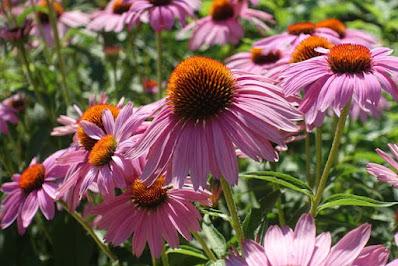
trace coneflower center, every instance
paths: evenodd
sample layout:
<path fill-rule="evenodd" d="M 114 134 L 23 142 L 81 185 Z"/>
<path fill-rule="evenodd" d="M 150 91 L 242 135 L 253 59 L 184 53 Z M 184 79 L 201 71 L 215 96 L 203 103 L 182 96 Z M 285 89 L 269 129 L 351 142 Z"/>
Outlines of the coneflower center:
<path fill-rule="evenodd" d="M 119 14 L 119 15 L 124 13 L 128 11 L 129 11 L 130 8 L 132 4 L 127 2 L 124 1 L 126 0 L 117 0 L 113 2 L 112 9 L 114 14 Z"/>
<path fill-rule="evenodd" d="M 327 19 L 316 23 L 316 27 L 319 27 L 328 28 L 334 31 L 339 34 L 340 38 L 343 38 L 345 35 L 346 30 L 346 26 L 342 21 L 332 18 L 334 19 Z"/>
<path fill-rule="evenodd" d="M 44 183 L 45 173 L 45 167 L 41 164 L 34 164 L 25 169 L 24 171 L 21 175 L 19 181 L 19 186 L 25 193 L 29 193 L 42 187 L 43 181 Z"/>
<path fill-rule="evenodd" d="M 163 6 L 168 5 L 174 0 L 149 0 L 150 3 L 156 6 Z"/>
<path fill-rule="evenodd" d="M 114 118 L 118 117 L 119 112 L 119 108 L 113 105 L 109 104 L 98 104 L 96 105 L 90 106 L 83 114 L 80 118 L 79 121 L 83 120 L 88 121 L 95 124 L 99 127 L 103 129 L 104 129 L 103 123 L 102 120 L 102 116 L 103 112 L 107 109 L 110 110 Z M 90 138 L 84 131 L 83 127 L 79 125 L 77 129 L 77 137 L 79 142 L 87 151 L 91 151 L 91 150 L 95 144 L 96 144 L 97 140 Z"/>
<path fill-rule="evenodd" d="M 131 186 L 131 195 L 132 201 L 140 207 L 148 209 L 153 209 L 157 207 L 167 200 L 168 196 L 167 192 L 167 188 L 164 188 L 165 179 L 164 177 L 160 177 L 149 187 L 144 184 L 140 179 L 136 179 Z"/>
<path fill-rule="evenodd" d="M 59 2 L 53 1 L 53 8 L 56 14 L 57 18 L 61 16 L 64 12 L 64 9 L 61 3 Z M 39 10 L 38 15 L 39 19 L 42 24 L 45 24 L 49 23 L 50 19 L 48 13 L 40 12 Z M 48 8 L 47 1 L 45 0 L 40 0 L 37 5 L 40 7 L 43 7 L 47 9 L 47 12 L 50 12 Z"/>
<path fill-rule="evenodd" d="M 322 48 L 328 49 L 332 48 L 333 45 L 327 39 L 320 37 L 314 36 L 310 36 L 299 43 L 294 50 L 291 56 L 291 63 L 295 63 L 304 61 L 315 57 L 323 55 L 315 50 L 315 48 L 321 47 Z"/>
<path fill-rule="evenodd" d="M 213 0 L 210 13 L 211 16 L 214 21 L 223 21 L 231 18 L 234 17 L 234 8 L 232 4 L 231 4 L 229 0 Z"/>
<path fill-rule="evenodd" d="M 115 138 L 111 135 L 106 135 L 96 142 L 89 154 L 89 160 L 88 160 L 91 165 L 98 166 L 102 166 L 107 164 L 110 162 L 113 155 L 116 150 L 117 146 L 117 142 Z"/>
<path fill-rule="evenodd" d="M 235 88 L 235 81 L 231 72 L 225 65 L 215 60 L 205 57 L 195 56 L 185 60 L 178 65 L 170 76 L 168 84 L 168 103 L 178 118 L 185 120 L 205 120 L 214 117 L 224 110 L 229 107 L 233 100 Z"/>
<path fill-rule="evenodd" d="M 371 71 L 372 67 L 372 58 L 370 50 L 366 47 L 361 45 L 355 44 L 341 44 L 335 46 L 331 48 L 328 57 L 328 62 L 331 68 L 334 73 L 344 74 L 346 73 L 353 74 L 367 72 Z"/>
<path fill-rule="evenodd" d="M 292 35 L 309 34 L 313 34 L 315 30 L 316 26 L 314 23 L 310 22 L 299 22 L 301 23 L 297 23 L 289 25 L 287 29 L 288 29 L 288 33 Z"/>
<path fill-rule="evenodd" d="M 254 63 L 258 65 L 262 65 L 274 63 L 278 61 L 281 57 L 281 55 L 279 51 L 271 51 L 265 54 L 263 50 L 264 49 L 255 47 L 251 49 L 251 58 L 253 62 Z"/>

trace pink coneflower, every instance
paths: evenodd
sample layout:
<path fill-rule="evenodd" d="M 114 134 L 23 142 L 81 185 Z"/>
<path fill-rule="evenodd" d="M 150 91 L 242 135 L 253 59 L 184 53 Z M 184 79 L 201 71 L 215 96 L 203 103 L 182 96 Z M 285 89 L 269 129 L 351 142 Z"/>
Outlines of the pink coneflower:
<path fill-rule="evenodd" d="M 228 257 L 226 266 L 282 266 L 289 265 L 312 266 L 331 266 L 354 265 L 358 266 L 379 265 L 385 265 L 389 256 L 389 252 L 383 245 L 378 245 L 365 247 L 371 232 L 371 226 L 367 224 L 362 225 L 351 231 L 331 248 L 331 235 L 327 232 L 316 236 L 316 230 L 313 218 L 308 214 L 303 214 L 299 220 L 294 230 L 288 227 L 271 226 L 266 232 L 263 246 L 251 240 L 245 241 L 243 248 L 244 259 L 234 254 Z"/>
<path fill-rule="evenodd" d="M 218 178 L 222 176 L 231 184 L 236 184 L 238 177 L 238 171 L 235 150 L 235 145 L 254 160 L 278 161 L 278 154 L 271 143 L 284 146 L 284 132 L 295 132 L 299 129 L 294 122 L 301 119 L 301 115 L 284 97 L 280 88 L 270 83 L 268 79 L 243 72 L 232 71 L 218 61 L 204 57 L 190 57 L 178 65 L 169 78 L 167 91 L 168 95 L 161 108 L 154 118 L 153 122 L 132 152 L 133 157 L 139 156 L 149 149 L 148 162 L 143 174 L 143 179 L 150 182 L 154 181 L 160 171 L 168 169 L 167 182 L 176 177 L 182 185 L 187 175 L 191 176 L 194 188 L 202 187 L 206 184 L 209 173 Z"/>
<path fill-rule="evenodd" d="M 29 35 L 32 29 L 33 25 L 32 26 L 32 21 L 28 19 L 20 26 L 13 27 L 5 26 L 1 27 L 0 30 L 0 39 L 10 42 L 26 41 L 26 39 Z"/>
<path fill-rule="evenodd" d="M 59 182 L 64 178 L 68 168 L 64 166 L 59 166 L 54 162 L 66 150 L 61 150 L 48 157 L 43 163 L 39 163 L 35 157 L 29 165 L 21 174 L 14 174 L 12 177 L 12 182 L 4 183 L 1 187 L 1 191 L 6 193 L 1 205 L 0 216 L 1 226 L 2 230 L 8 227 L 17 219 L 18 231 L 21 235 L 25 233 L 26 229 L 31 222 L 38 209 L 39 208 L 48 221 L 54 217 L 55 212 L 55 208 L 54 204 L 55 194 Z"/>
<path fill-rule="evenodd" d="M 316 27 L 323 28 L 328 28 L 338 33 L 342 43 L 355 43 L 364 45 L 371 48 L 375 46 L 379 41 L 373 36 L 365 32 L 358 30 L 354 29 L 350 29 L 341 21 L 337 19 L 331 18 L 333 19 L 327 19 L 316 23 Z"/>
<path fill-rule="evenodd" d="M 283 65 L 287 65 L 289 62 L 289 58 L 285 52 L 276 47 L 263 47 L 254 47 L 248 52 L 242 52 L 232 56 L 226 60 L 227 68 L 233 69 L 240 70 L 255 74 L 261 75 L 266 73 L 271 70 L 271 71 L 276 69 Z"/>
<path fill-rule="evenodd" d="M 14 97 L 15 96 L 12 96 L 0 102 L 0 133 L 4 134 L 8 134 L 9 130 L 7 123 L 8 124 L 9 123 L 13 124 L 17 124 L 19 120 L 17 113 L 20 111 L 18 106 L 17 101 L 13 101 Z"/>
<path fill-rule="evenodd" d="M 95 31 L 100 31 L 111 32 L 109 31 L 117 32 L 121 32 L 125 28 L 126 24 L 126 17 L 130 8 L 132 3 L 122 0 L 111 0 L 108 4 L 104 10 L 94 12 L 91 16 L 91 22 L 87 26 L 88 29 Z"/>
<path fill-rule="evenodd" d="M 369 163 L 367 166 L 367 171 L 372 175 L 376 177 L 379 181 L 387 183 L 391 185 L 396 188 L 398 188 L 398 176 L 396 172 L 398 169 L 398 144 L 387 144 L 392 154 L 392 157 L 385 152 L 380 149 L 376 149 L 376 151 L 380 157 L 386 161 L 393 169 L 391 169 L 382 165 L 373 163 Z"/>
<path fill-rule="evenodd" d="M 114 245 L 121 245 L 124 241 L 132 236 L 132 251 L 137 257 L 141 256 L 146 244 L 148 244 L 152 257 L 159 258 L 163 249 L 164 240 L 173 248 L 177 248 L 179 244 L 179 238 L 178 233 L 188 240 L 192 240 L 191 233 L 200 231 L 200 225 L 201 215 L 192 203 L 197 202 L 204 204 L 209 205 L 209 193 L 204 191 L 193 191 L 191 185 L 186 185 L 179 189 L 172 186 L 166 186 L 165 179 L 161 177 L 148 187 L 139 179 L 135 179 L 123 194 L 115 197 L 105 199 L 103 203 L 93 209 L 93 213 L 101 216 L 98 223 L 98 227 L 106 230 L 105 240 Z"/>
<path fill-rule="evenodd" d="M 328 28 L 318 28 L 314 23 L 310 22 L 301 22 L 289 25 L 286 32 L 268 37 L 254 43 L 254 46 L 259 46 L 257 47 L 266 46 L 285 47 L 288 49 L 293 46 L 297 45 L 305 36 L 316 36 L 323 37 L 334 44 L 340 43 L 339 35 L 334 31 Z"/>
<path fill-rule="evenodd" d="M 61 3 L 53 0 L 53 7 L 56 13 L 57 21 L 58 32 L 61 38 L 65 35 L 69 28 L 79 27 L 85 25 L 90 21 L 87 15 L 79 11 L 65 11 Z M 54 42 L 54 38 L 51 26 L 50 21 L 49 15 L 43 12 L 38 12 L 38 16 L 40 24 L 34 27 L 32 33 L 45 39 L 48 45 L 52 46 Z M 36 3 L 39 7 L 48 8 L 46 0 L 40 0 Z"/>
<path fill-rule="evenodd" d="M 320 126 L 323 121 L 325 111 L 330 108 L 339 116 L 341 111 L 351 100 L 361 108 L 366 111 L 375 110 L 379 103 L 382 88 L 392 95 L 396 99 L 398 99 L 398 88 L 391 78 L 391 74 L 398 72 L 398 58 L 390 55 L 393 52 L 387 48 L 376 48 L 369 50 L 366 46 L 351 44 L 341 44 L 333 47 L 329 50 L 321 49 L 328 54 L 310 59 L 299 63 L 293 64 L 283 73 L 283 80 L 282 85 L 286 95 L 296 95 L 300 90 L 304 90 L 304 99 L 300 106 L 300 110 L 306 115 L 306 123 L 311 126 Z"/>
<path fill-rule="evenodd" d="M 72 201 L 68 202 L 71 209 L 75 208 L 79 200 L 84 196 L 86 192 L 93 183 L 97 185 L 100 193 L 104 195 L 112 194 L 115 188 L 124 188 L 126 185 L 125 178 L 125 174 L 136 171 L 135 161 L 127 160 L 125 153 L 127 148 L 131 147 L 135 142 L 134 138 L 146 117 L 138 115 L 133 109 L 132 105 L 128 104 L 121 109 L 113 105 L 105 104 L 100 104 L 89 107 L 82 115 L 76 134 L 78 142 L 77 147 L 70 149 L 66 152 L 58 159 L 58 163 L 63 164 L 73 165 L 67 175 L 64 183 L 60 188 L 58 198 L 66 196 L 71 191 L 73 191 L 73 197 L 68 198 Z"/>
<path fill-rule="evenodd" d="M 63 136 L 72 134 L 76 133 L 76 131 L 78 127 L 79 121 L 83 115 L 83 111 L 77 105 L 73 105 L 73 108 L 76 114 L 75 116 L 62 115 L 57 118 L 57 122 L 63 126 L 56 127 L 52 130 L 51 135 L 54 136 Z M 106 104 L 108 100 L 108 96 L 104 93 L 101 93 L 98 98 L 94 97 L 90 97 L 89 102 L 89 106 L 92 106 L 100 104 Z M 116 106 L 117 108 L 121 108 L 122 107 L 124 102 L 124 98 L 120 99 L 120 100 Z"/>
<path fill-rule="evenodd" d="M 285 53 L 285 58 L 279 63 L 277 67 L 269 69 L 265 75 L 267 77 L 278 80 L 279 82 L 283 79 L 281 73 L 282 73 L 288 68 L 290 64 L 297 63 L 319 56 L 324 55 L 316 51 L 316 47 L 317 48 L 331 49 L 334 45 L 325 38 L 316 36 L 302 36 L 302 40 L 295 45 L 291 47 L 292 49 Z M 284 50 L 283 48 L 278 49 Z"/>
<path fill-rule="evenodd" d="M 137 24 L 139 21 L 148 22 L 151 26 L 156 32 L 160 32 L 166 30 L 170 30 L 173 26 L 176 19 L 179 21 L 182 26 L 184 26 L 186 22 L 186 18 L 194 15 L 194 11 L 198 9 L 200 5 L 200 0 L 134 0 L 132 6 L 129 11 L 129 14 L 126 20 L 126 22 L 130 24 L 130 26 Z"/>
<path fill-rule="evenodd" d="M 235 0 L 213 0 L 209 16 L 203 18 L 192 23 L 182 30 L 180 35 L 184 35 L 188 32 L 192 31 L 192 36 L 189 43 L 190 50 L 196 50 L 208 46 L 226 44 L 226 43 L 237 44 L 244 35 L 244 31 L 240 21 L 241 18 L 245 19 L 263 29 L 267 29 L 268 28 L 264 22 L 273 22 L 272 17 L 270 14 L 256 10 L 249 9 L 246 3 Z"/>

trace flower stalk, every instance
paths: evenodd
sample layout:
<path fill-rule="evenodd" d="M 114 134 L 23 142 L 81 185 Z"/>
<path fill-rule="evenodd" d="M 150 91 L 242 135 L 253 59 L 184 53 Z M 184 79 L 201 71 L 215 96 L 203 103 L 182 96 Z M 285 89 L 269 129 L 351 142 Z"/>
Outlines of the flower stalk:
<path fill-rule="evenodd" d="M 201 237 L 199 233 L 195 232 L 192 233 L 192 234 L 194 237 L 200 244 L 207 257 L 212 261 L 214 262 L 218 260 L 217 259 L 213 252 L 211 250 L 206 243 L 206 241 Z"/>
<path fill-rule="evenodd" d="M 319 182 L 314 199 L 313 200 L 311 208 L 311 213 L 314 218 L 317 214 L 317 209 L 320 203 L 328 178 L 330 171 L 333 166 L 334 162 L 337 157 L 341 140 L 343 134 L 346 121 L 351 107 L 351 103 L 348 103 L 344 108 L 339 118 L 337 123 L 334 137 L 331 149 Z"/>
<path fill-rule="evenodd" d="M 61 201 L 59 201 L 63 208 L 79 223 L 95 242 L 101 251 L 111 260 L 113 266 L 114 265 L 119 265 L 118 259 L 117 258 L 103 242 L 98 238 L 94 231 L 91 227 L 83 218 L 78 212 L 69 210 L 69 209 L 65 202 Z"/>
<path fill-rule="evenodd" d="M 163 94 L 162 77 L 162 56 L 163 58 L 162 51 L 162 40 L 161 31 L 156 31 L 156 40 L 157 58 L 157 80 L 158 84 L 159 92 L 158 98 L 161 99 Z"/>
<path fill-rule="evenodd" d="M 315 186 L 316 186 L 319 184 L 319 180 L 321 175 L 322 163 L 322 129 L 320 128 L 316 128 L 316 133 L 315 131 L 316 139 L 316 144 L 315 142 L 316 150 L 316 166 L 315 175 L 316 179 Z"/>
<path fill-rule="evenodd" d="M 227 205 L 231 218 L 231 224 L 236 233 L 240 245 L 242 244 L 244 240 L 244 236 L 243 232 L 239 218 L 236 205 L 234 201 L 230 185 L 228 183 L 223 176 L 220 179 L 224 195 Z"/>
<path fill-rule="evenodd" d="M 305 141 L 305 151 L 306 169 L 306 175 L 307 181 L 309 186 L 312 187 L 313 183 L 313 178 L 311 174 L 311 158 L 312 160 L 311 151 L 311 142 L 310 138 L 311 136 L 309 132 L 306 132 Z"/>
<path fill-rule="evenodd" d="M 65 64 L 61 49 L 61 44 L 57 25 L 57 21 L 56 12 L 53 4 L 54 0 L 46 0 L 49 12 L 49 18 L 54 38 L 56 51 L 58 59 L 59 64 L 58 64 L 61 75 L 62 87 L 62 89 L 66 105 L 70 105 L 70 97 L 68 89 L 67 82 L 65 67 Z"/>

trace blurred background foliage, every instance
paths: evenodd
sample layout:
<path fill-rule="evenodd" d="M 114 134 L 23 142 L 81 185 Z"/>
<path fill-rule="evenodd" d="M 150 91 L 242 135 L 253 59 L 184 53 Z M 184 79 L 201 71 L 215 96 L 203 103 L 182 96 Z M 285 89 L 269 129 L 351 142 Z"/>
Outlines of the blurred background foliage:
<path fill-rule="evenodd" d="M 117 102 L 120 97 L 125 97 L 140 105 L 154 101 L 153 96 L 143 93 L 143 80 L 156 78 L 156 57 L 154 32 L 147 26 L 142 25 L 130 33 L 112 34 L 94 34 L 82 29 L 71 29 L 64 40 L 65 45 L 62 51 L 66 59 L 67 81 L 74 103 L 84 108 L 87 104 L 89 96 L 105 91 L 113 102 Z M 59 114 L 73 113 L 71 106 L 67 106 L 60 92 L 59 74 L 57 70 L 57 58 L 52 48 L 41 46 L 30 50 L 29 55 L 34 66 L 34 72 L 43 76 L 45 86 L 40 89 L 46 108 L 38 102 L 26 81 L 17 55 L 9 44 L 1 43 L 0 70 L 0 100 L 18 91 L 24 92 L 28 97 L 27 108 L 21 115 L 21 123 L 12 127 L 9 136 L 0 135 L 0 182 L 8 181 L 12 173 L 21 171 L 35 155 L 43 159 L 56 150 L 67 146 L 72 138 L 51 138 L 49 134 L 56 123 L 55 119 Z M 314 0 L 297 1 L 293 0 L 262 0 L 259 9 L 266 10 L 274 15 L 276 22 L 271 31 L 261 35 L 252 27 L 246 24 L 246 36 L 238 46 L 215 47 L 197 53 L 223 60 L 236 51 L 249 49 L 252 42 L 265 36 L 284 31 L 290 23 L 302 21 L 317 21 L 327 18 L 337 18 L 347 23 L 349 27 L 365 30 L 380 38 L 385 46 L 398 50 L 398 1 L 368 0 L 339 1 L 335 0 L 318 1 Z M 54 220 L 49 222 L 39 215 L 24 237 L 17 236 L 15 226 L 0 232 L 0 265 L 10 266 L 15 265 L 107 265 L 104 255 L 100 254 L 94 243 L 71 217 L 60 211 Z M 326 191 L 326 196 L 337 193 L 351 193 L 382 201 L 398 201 L 398 194 L 390 187 L 378 182 L 366 172 L 366 163 L 371 162 L 382 162 L 374 151 L 377 146 L 385 150 L 388 143 L 398 143 L 398 105 L 391 102 L 391 109 L 378 120 L 372 119 L 367 122 L 349 121 L 338 161 L 331 177 L 331 181 Z M 242 179 L 235 194 L 246 234 L 252 238 L 256 235 L 262 236 L 268 226 L 284 220 L 293 227 L 299 216 L 308 210 L 308 200 L 304 195 L 260 181 Z M 385 244 L 393 250 L 392 257 L 397 255 L 393 240 L 397 222 L 396 208 L 377 208 L 341 206 L 322 211 L 317 220 L 318 231 L 332 231 L 336 239 L 361 223 L 370 222 L 373 226 L 372 243 Z M 223 257 L 235 240 L 230 234 L 231 230 L 222 213 L 216 209 L 225 210 L 225 204 L 221 199 L 213 209 L 204 209 L 203 235 L 218 256 Z M 287 152 L 282 153 L 280 162 L 272 165 L 241 161 L 241 171 L 271 169 L 290 174 L 305 181 L 304 141 L 291 143 Z M 180 60 L 192 54 L 188 49 L 187 41 L 175 41 L 175 32 L 164 33 L 164 80 Z M 202 253 L 196 246 L 183 241 L 180 250 L 168 250 L 170 265 L 193 265 L 206 263 Z M 138 260 L 130 252 L 130 246 L 127 242 L 124 247 L 112 248 L 124 265 L 142 265 L 151 263 L 147 252 Z M 97 7 L 106 5 L 107 1 L 63 0 L 66 9 L 78 9 L 89 12 Z M 329 119 L 324 129 L 324 156 L 326 158 L 332 135 L 333 120 Z M 116 55 L 104 55 L 104 46 L 120 46 L 120 52 Z M 206 15 L 210 1 L 206 0 L 199 15 Z"/>

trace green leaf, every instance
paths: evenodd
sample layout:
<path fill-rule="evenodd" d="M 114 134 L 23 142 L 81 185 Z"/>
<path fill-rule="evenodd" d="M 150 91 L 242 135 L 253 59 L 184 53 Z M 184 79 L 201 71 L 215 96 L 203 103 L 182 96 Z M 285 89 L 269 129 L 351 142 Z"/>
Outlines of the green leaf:
<path fill-rule="evenodd" d="M 205 236 L 205 238 L 207 241 L 208 246 L 213 250 L 217 257 L 222 257 L 226 254 L 227 246 L 226 241 L 223 235 L 210 223 L 203 223 L 202 227 L 202 231 Z"/>
<path fill-rule="evenodd" d="M 311 188 L 303 181 L 297 178 L 283 173 L 271 171 L 260 171 L 258 172 L 252 172 L 245 174 L 241 175 L 241 177 L 251 179 L 258 179 L 273 183 L 290 189 L 304 194 L 311 198 L 313 195 Z"/>
<path fill-rule="evenodd" d="M 209 261 L 206 265 L 207 266 L 225 266 L 225 261 L 223 260 L 218 260 L 214 262 L 213 261 Z"/>
<path fill-rule="evenodd" d="M 385 207 L 390 207 L 394 205 L 398 204 L 398 202 L 385 202 L 376 200 L 363 196 L 354 195 L 350 194 L 336 194 L 326 199 L 326 200 L 323 204 L 319 206 L 317 211 L 319 212 L 325 209 L 340 206 L 358 206 L 378 208 Z"/>
<path fill-rule="evenodd" d="M 190 246 L 184 245 L 180 245 L 179 248 L 175 249 L 168 249 L 166 252 L 167 255 L 172 254 L 180 254 L 194 257 L 199 258 L 205 260 L 207 260 L 207 258 L 200 250 Z"/>
<path fill-rule="evenodd" d="M 200 212 L 204 214 L 206 214 L 210 216 L 220 218 L 228 222 L 230 222 L 230 220 L 229 216 L 222 212 L 216 209 L 208 208 L 199 207 Z"/>
<path fill-rule="evenodd" d="M 264 216 L 265 217 L 266 213 L 272 209 L 275 204 L 276 201 L 280 195 L 280 191 L 274 191 L 265 196 L 259 203 L 260 203 L 261 208 L 256 208 L 252 207 L 249 211 L 244 220 L 242 224 L 243 231 L 245 236 L 250 239 L 254 239 L 254 234 L 256 230 L 260 225 L 263 221 Z"/>

